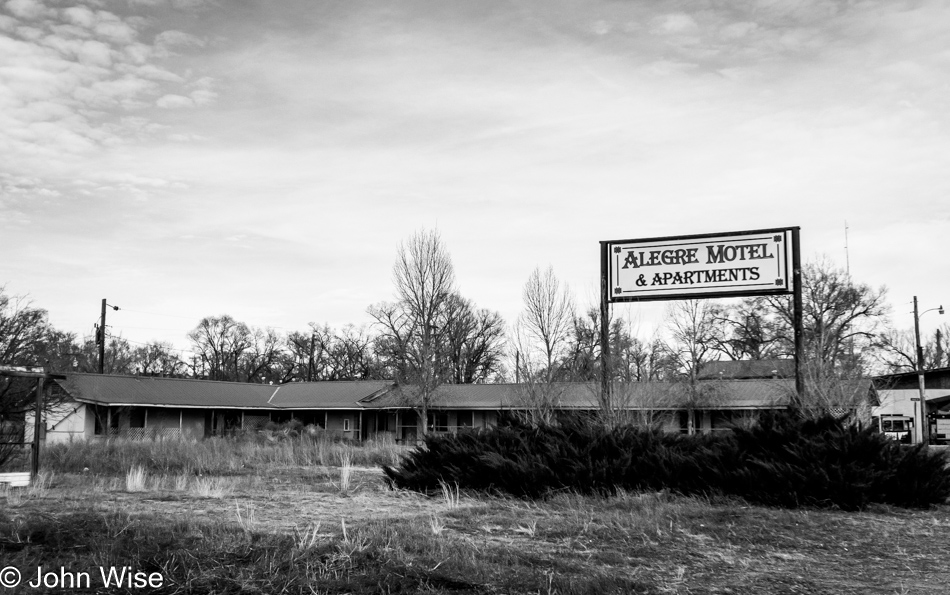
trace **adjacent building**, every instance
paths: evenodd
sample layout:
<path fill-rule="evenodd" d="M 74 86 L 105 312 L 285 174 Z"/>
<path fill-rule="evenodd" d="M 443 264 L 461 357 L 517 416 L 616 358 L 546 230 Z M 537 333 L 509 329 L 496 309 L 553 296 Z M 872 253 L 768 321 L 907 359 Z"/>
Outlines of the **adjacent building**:
<path fill-rule="evenodd" d="M 908 372 L 882 376 L 874 379 L 879 398 L 879 405 L 872 410 L 872 423 L 893 438 L 906 442 L 918 442 L 922 439 L 919 424 L 921 418 L 919 378 L 917 372 Z M 927 422 L 930 430 L 931 444 L 950 444 L 950 368 L 938 368 L 924 372 L 925 387 L 924 394 L 927 404 Z"/>

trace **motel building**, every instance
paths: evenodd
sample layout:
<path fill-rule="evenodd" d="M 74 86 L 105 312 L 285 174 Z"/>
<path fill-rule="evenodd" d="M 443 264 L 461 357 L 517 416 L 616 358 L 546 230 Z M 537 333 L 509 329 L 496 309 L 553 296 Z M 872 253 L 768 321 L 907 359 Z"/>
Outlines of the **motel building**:
<path fill-rule="evenodd" d="M 262 430 L 271 422 L 280 423 L 292 420 L 341 440 L 389 440 L 413 445 L 422 434 L 421 421 L 412 403 L 412 389 L 389 381 L 349 381 L 305 382 L 269 385 L 174 378 L 69 373 L 65 379 L 53 381 L 46 397 L 54 405 L 41 422 L 41 439 L 49 443 L 106 438 L 195 440 L 242 431 Z M 787 376 L 792 367 L 787 359 L 768 362 L 714 362 L 704 369 L 697 386 L 690 389 L 684 383 L 638 382 L 614 386 L 614 403 L 632 421 L 646 423 L 674 432 L 699 433 L 725 431 L 736 425 L 747 425 L 761 411 L 786 409 L 794 395 L 794 379 Z M 441 385 L 436 391 L 428 416 L 429 432 L 448 433 L 471 428 L 485 428 L 497 425 L 499 418 L 525 409 L 540 389 L 544 391 L 558 415 L 591 415 L 599 411 L 599 383 L 557 383 L 544 387 L 521 384 Z M 876 403 L 873 389 L 864 388 L 868 395 L 867 414 L 855 410 L 855 417 L 869 422 L 871 405 Z M 26 441 L 32 441 L 33 420 L 30 412 L 25 422 Z"/>

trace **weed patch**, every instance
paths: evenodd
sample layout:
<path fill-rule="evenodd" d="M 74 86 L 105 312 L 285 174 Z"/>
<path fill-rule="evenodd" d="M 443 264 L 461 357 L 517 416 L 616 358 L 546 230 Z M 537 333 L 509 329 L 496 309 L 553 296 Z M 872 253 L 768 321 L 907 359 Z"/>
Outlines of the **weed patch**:
<path fill-rule="evenodd" d="M 436 494 L 450 484 L 466 489 L 536 498 L 566 490 L 587 494 L 668 490 L 687 495 L 739 497 L 751 502 L 788 507 L 832 507 L 858 511 L 876 502 L 906 507 L 925 507 L 946 502 L 950 494 L 950 476 L 946 456 L 920 447 L 906 448 L 871 430 L 858 430 L 830 417 L 806 421 L 787 415 L 766 416 L 758 426 L 722 435 L 685 436 L 627 426 L 608 430 L 590 423 L 577 422 L 556 426 L 531 427 L 514 421 L 509 425 L 481 431 L 428 436 L 424 445 L 405 456 L 398 467 L 383 466 L 391 486 Z"/>

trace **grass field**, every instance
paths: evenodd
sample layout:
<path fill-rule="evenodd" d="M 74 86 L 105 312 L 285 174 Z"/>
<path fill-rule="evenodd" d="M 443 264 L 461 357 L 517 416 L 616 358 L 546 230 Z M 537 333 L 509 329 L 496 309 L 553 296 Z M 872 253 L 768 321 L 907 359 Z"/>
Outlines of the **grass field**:
<path fill-rule="evenodd" d="M 88 592 L 171 593 L 597 593 L 744 593 L 748 594 L 823 593 L 947 594 L 950 581 L 950 505 L 920 512 L 880 507 L 859 513 L 755 507 L 740 501 L 712 501 L 660 493 L 622 493 L 606 499 L 562 493 L 537 502 L 458 493 L 450 486 L 430 496 L 388 489 L 377 467 L 352 464 L 377 456 L 354 451 L 331 465 L 281 464 L 244 457 L 242 464 L 214 473 L 137 464 L 121 472 L 48 472 L 33 487 L 0 490 L 0 568 L 15 567 L 26 582 L 34 579 L 39 565 L 61 584 L 34 589 L 22 583 L 10 593 L 81 592 L 85 589 L 61 589 L 67 574 L 90 573 Z M 162 576 L 162 587 L 103 587 L 98 568 L 115 566 Z"/>

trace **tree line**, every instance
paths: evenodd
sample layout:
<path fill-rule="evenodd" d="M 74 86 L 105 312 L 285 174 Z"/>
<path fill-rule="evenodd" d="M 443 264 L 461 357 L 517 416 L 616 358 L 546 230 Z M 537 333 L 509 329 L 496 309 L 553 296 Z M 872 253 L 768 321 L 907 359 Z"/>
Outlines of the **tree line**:
<path fill-rule="evenodd" d="M 371 324 L 336 328 L 311 322 L 306 330 L 283 333 L 267 327 L 255 327 L 227 315 L 203 317 L 189 334 L 191 354 L 179 352 L 169 343 L 154 341 L 139 346 L 115 334 L 84 337 L 52 327 L 45 309 L 34 306 L 28 297 L 10 295 L 0 285 L 0 365 L 40 366 L 59 372 L 98 372 L 98 340 L 106 341 L 103 367 L 106 374 L 163 376 L 260 383 L 378 379 L 395 380 L 407 388 L 407 399 L 429 405 L 439 385 L 504 381 L 545 385 L 566 381 L 596 381 L 601 378 L 600 307 L 578 308 L 569 287 L 558 279 L 552 267 L 534 269 L 522 289 L 523 311 L 510 327 L 498 312 L 478 306 L 459 292 L 451 257 L 438 232 L 421 230 L 399 245 L 393 271 L 394 298 L 368 306 Z M 688 300 L 669 302 L 665 324 L 646 338 L 630 320 L 614 314 L 609 322 L 610 376 L 617 382 L 693 380 L 710 361 L 785 358 L 794 355 L 791 296 L 767 296 L 728 301 Z M 825 259 L 803 267 L 803 312 L 808 372 L 818 384 L 880 372 L 913 370 L 916 359 L 911 331 L 894 329 L 889 322 L 885 287 L 873 288 L 857 281 Z M 950 355 L 945 345 L 948 329 L 946 324 L 925 342 L 925 367 L 950 366 Z M 0 377 L 0 411 L 9 410 L 17 382 Z"/>

